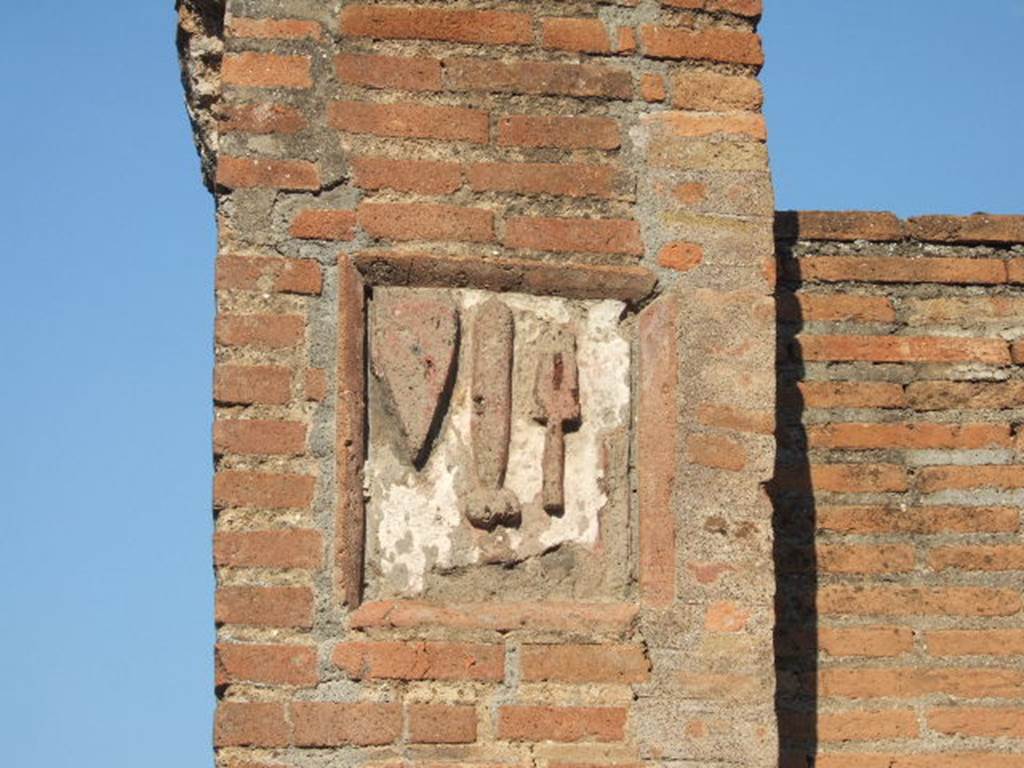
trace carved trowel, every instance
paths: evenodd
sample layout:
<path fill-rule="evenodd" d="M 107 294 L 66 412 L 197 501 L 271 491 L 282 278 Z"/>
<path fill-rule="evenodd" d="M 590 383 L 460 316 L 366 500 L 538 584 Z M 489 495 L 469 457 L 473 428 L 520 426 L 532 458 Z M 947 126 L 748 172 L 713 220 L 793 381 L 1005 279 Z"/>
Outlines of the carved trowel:
<path fill-rule="evenodd" d="M 552 351 L 542 353 L 538 364 L 534 396 L 536 408 L 534 418 L 546 427 L 543 461 L 542 502 L 543 507 L 550 515 L 562 515 L 565 506 L 564 491 L 565 434 L 578 429 L 580 422 L 580 411 L 578 373 L 576 360 L 575 337 L 560 337 L 558 346 Z"/>
<path fill-rule="evenodd" d="M 419 470 L 424 466 L 430 454 L 433 440 L 443 419 L 455 373 L 459 333 L 459 317 L 455 306 L 442 295 L 424 296 L 403 289 L 390 289 L 375 296 L 373 302 L 373 331 L 371 341 L 372 370 L 388 395 L 389 407 L 400 425 L 407 459 Z"/>

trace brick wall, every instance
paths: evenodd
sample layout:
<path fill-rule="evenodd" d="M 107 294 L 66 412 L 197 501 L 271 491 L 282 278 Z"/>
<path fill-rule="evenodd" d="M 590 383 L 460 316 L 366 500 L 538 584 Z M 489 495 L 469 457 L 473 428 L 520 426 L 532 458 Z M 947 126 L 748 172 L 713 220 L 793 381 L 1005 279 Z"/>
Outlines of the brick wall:
<path fill-rule="evenodd" d="M 934 768 L 1007 768 L 1021 765 L 1024 734 L 1024 535 L 1020 526 L 1024 482 L 1019 425 L 1024 409 L 1020 338 L 1024 332 L 1024 217 L 929 217 L 900 221 L 888 213 L 781 213 L 778 218 L 779 453 L 775 481 L 779 694 L 779 728 L 785 766 L 807 766 L 813 754 L 818 768 Z"/>
<path fill-rule="evenodd" d="M 575 0 L 326 3 L 314 0 L 181 0 L 180 45 L 190 110 L 219 221 L 214 435 L 217 598 L 217 761 L 220 768 L 303 768 L 330 764 L 535 765 L 545 768 L 650 764 L 774 766 L 775 762 L 771 510 L 764 488 L 774 463 L 773 202 L 761 109 L 759 0 Z M 628 304 L 624 326 L 633 336 L 634 429 L 629 549 L 634 562 L 624 601 L 520 602 L 510 593 L 485 602 L 361 602 L 364 327 L 363 305 L 374 285 L 391 284 L 471 287 L 577 298 L 612 296 Z"/>

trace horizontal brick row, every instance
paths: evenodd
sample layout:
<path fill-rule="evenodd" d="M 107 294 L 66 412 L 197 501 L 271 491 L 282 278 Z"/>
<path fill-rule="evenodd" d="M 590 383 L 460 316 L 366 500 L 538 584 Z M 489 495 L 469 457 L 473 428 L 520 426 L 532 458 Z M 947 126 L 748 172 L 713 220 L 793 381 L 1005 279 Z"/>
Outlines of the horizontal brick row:
<path fill-rule="evenodd" d="M 861 240 L 887 242 L 907 240 L 912 241 L 963 244 L 989 243 L 996 244 L 1015 244 L 1024 242 L 1024 216 L 1010 215 L 975 214 L 968 216 L 924 216 L 901 220 L 892 213 L 882 212 L 860 212 L 787 211 L 776 214 L 776 236 L 783 240 L 838 241 L 842 242 Z"/>
<path fill-rule="evenodd" d="M 389 190 L 430 195 L 448 195 L 466 186 L 473 192 L 509 192 L 519 194 L 609 198 L 615 196 L 615 181 L 621 170 L 618 165 L 607 163 L 555 163 L 499 162 L 460 163 L 448 161 L 416 160 L 356 156 L 352 159 L 354 185 L 365 190 Z"/>
<path fill-rule="evenodd" d="M 913 477 L 907 467 L 896 464 L 866 462 L 862 463 L 813 463 L 807 466 L 780 464 L 775 477 L 776 487 L 781 491 L 816 491 L 822 493 L 875 493 L 908 491 L 913 488 L 923 493 L 933 493 L 946 490 L 968 490 L 986 488 L 1010 490 L 1024 488 L 1024 465 L 1011 464 L 1001 465 L 969 465 L 927 466 L 918 469 Z"/>
<path fill-rule="evenodd" d="M 874 624 L 861 626 L 820 626 L 816 629 L 798 630 L 788 627 L 781 632 L 787 647 L 806 649 L 816 646 L 824 655 L 835 659 L 848 658 L 893 658 L 915 653 L 919 644 L 931 657 L 953 659 L 967 657 L 983 657 L 1004 658 L 1024 655 L 1024 628 L 992 629 L 915 630 L 909 625 Z"/>
<path fill-rule="evenodd" d="M 1011 364 L 1010 343 L 1001 339 L 927 336 L 814 335 L 802 335 L 789 349 L 794 358 L 809 361 L 842 361 L 884 363 L 963 363 L 971 362 L 1005 366 Z"/>
<path fill-rule="evenodd" d="M 755 65 L 764 63 L 759 37 L 752 32 L 722 28 L 696 29 L 643 24 L 637 31 L 628 27 L 611 30 L 597 19 L 540 18 L 539 43 L 545 48 L 600 54 L 639 52 L 653 58 L 709 60 Z M 343 9 L 340 28 L 343 35 L 378 39 L 428 40 L 489 45 L 531 46 L 538 42 L 533 16 L 521 12 L 383 6 L 351 5 Z M 701 8 L 753 15 L 754 2 L 720 1 L 699 4 Z"/>
<path fill-rule="evenodd" d="M 353 240 L 357 235 L 357 226 L 371 238 L 401 242 L 424 241 L 442 241 L 478 243 L 500 241 L 509 249 L 569 253 L 614 254 L 637 257 L 644 253 L 639 222 L 625 219 L 571 218 L 528 216 L 510 216 L 503 219 L 504 234 L 498 238 L 494 211 L 485 208 L 457 206 L 439 203 L 406 203 L 362 202 L 355 212 L 311 209 L 300 212 L 292 223 L 291 234 L 299 238 L 323 240 Z M 490 183 L 497 186 L 501 181 L 495 177 Z"/>
<path fill-rule="evenodd" d="M 1024 382 L 1017 380 L 987 382 L 917 381 L 904 385 L 892 382 L 852 381 L 802 381 L 795 384 L 781 383 L 779 397 L 792 406 L 817 409 L 848 408 L 871 409 L 909 409 L 921 412 L 950 411 L 982 411 L 1018 408 L 1024 397 Z"/>
<path fill-rule="evenodd" d="M 372 702 L 252 702 L 222 701 L 218 707 L 215 729 L 215 744 L 219 747 L 311 747 L 380 746 L 403 741 L 403 719 L 408 719 L 407 743 L 460 744 L 476 742 L 478 713 L 476 706 L 427 703 L 402 705 L 398 703 Z M 497 739 L 515 742 L 613 742 L 625 739 L 626 710 L 618 707 L 576 707 L 504 705 L 497 710 Z M 219 647 L 219 669 L 243 670 L 261 661 L 274 667 L 276 675 L 290 681 L 301 678 L 289 665 L 296 661 L 307 662 L 307 656 L 298 650 L 277 646 L 270 657 L 266 647 L 229 652 Z"/>
<path fill-rule="evenodd" d="M 962 284 L 993 285 L 1024 280 L 1024 268 L 1014 260 L 995 258 L 864 256 L 815 256 L 796 260 L 786 260 L 783 264 L 783 278 L 808 282 L 823 282 L 900 283 L 919 284 L 930 283 L 955 285 Z"/>

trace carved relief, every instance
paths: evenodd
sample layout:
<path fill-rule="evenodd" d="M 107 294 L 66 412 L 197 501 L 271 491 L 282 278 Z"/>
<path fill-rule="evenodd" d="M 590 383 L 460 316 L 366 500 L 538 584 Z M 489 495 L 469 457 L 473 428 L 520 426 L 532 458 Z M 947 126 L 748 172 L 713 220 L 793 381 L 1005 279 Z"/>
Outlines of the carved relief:
<path fill-rule="evenodd" d="M 499 525 L 517 526 L 521 519 L 519 501 L 513 492 L 503 487 L 507 466 L 511 433 L 514 320 L 511 310 L 493 296 L 476 310 L 473 326 L 471 390 L 472 408 L 470 427 L 477 486 L 469 495 L 466 516 L 475 527 L 490 530 Z"/>
<path fill-rule="evenodd" d="M 575 337 L 568 335 L 560 328 L 550 345 L 552 349 L 543 351 L 538 362 L 534 394 L 536 407 L 534 418 L 546 427 L 543 460 L 542 506 L 548 514 L 561 515 L 564 510 L 564 473 L 565 433 L 579 428 L 580 409 Z"/>
<path fill-rule="evenodd" d="M 370 300 L 369 450 L 365 475 L 367 498 L 367 584 L 370 597 L 444 595 L 446 590 L 525 598 L 531 590 L 550 597 L 562 590 L 612 591 L 628 583 L 628 447 L 630 346 L 619 324 L 625 306 L 616 300 L 577 300 L 454 289 L 376 288 Z M 552 568 L 572 570 L 573 579 L 560 578 Z"/>
<path fill-rule="evenodd" d="M 397 289 L 385 292 L 374 302 L 372 322 L 373 336 L 371 346 L 373 371 L 387 394 L 391 408 L 398 420 L 407 459 L 417 467 L 422 467 L 430 451 L 432 439 L 443 416 L 454 375 L 459 331 L 458 313 L 450 301 L 437 297 L 424 297 L 417 291 Z"/>

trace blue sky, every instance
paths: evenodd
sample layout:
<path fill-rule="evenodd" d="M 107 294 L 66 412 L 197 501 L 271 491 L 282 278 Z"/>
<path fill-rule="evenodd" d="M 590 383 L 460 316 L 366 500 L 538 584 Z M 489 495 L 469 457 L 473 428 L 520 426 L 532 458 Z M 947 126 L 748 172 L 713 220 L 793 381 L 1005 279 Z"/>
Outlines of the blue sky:
<path fill-rule="evenodd" d="M 110 0 L 100 3 L 39 0 L 10 4 L 0 31 L 4 108 L 0 128 L 7 182 L 0 191 L 5 233 L 0 331 L 4 362 L 0 393 L 6 408 L 0 455 L 5 490 L 0 507 L 0 672 L 5 764 L 17 768 L 167 768 L 209 764 L 213 628 L 209 509 L 214 230 L 212 202 L 201 185 L 178 80 L 172 0 Z M 1022 212 L 1024 93 L 1020 46 L 1024 28 L 1022 0 L 846 0 L 767 0 L 765 74 L 771 151 L 780 208 L 892 209 L 900 213 Z"/>

